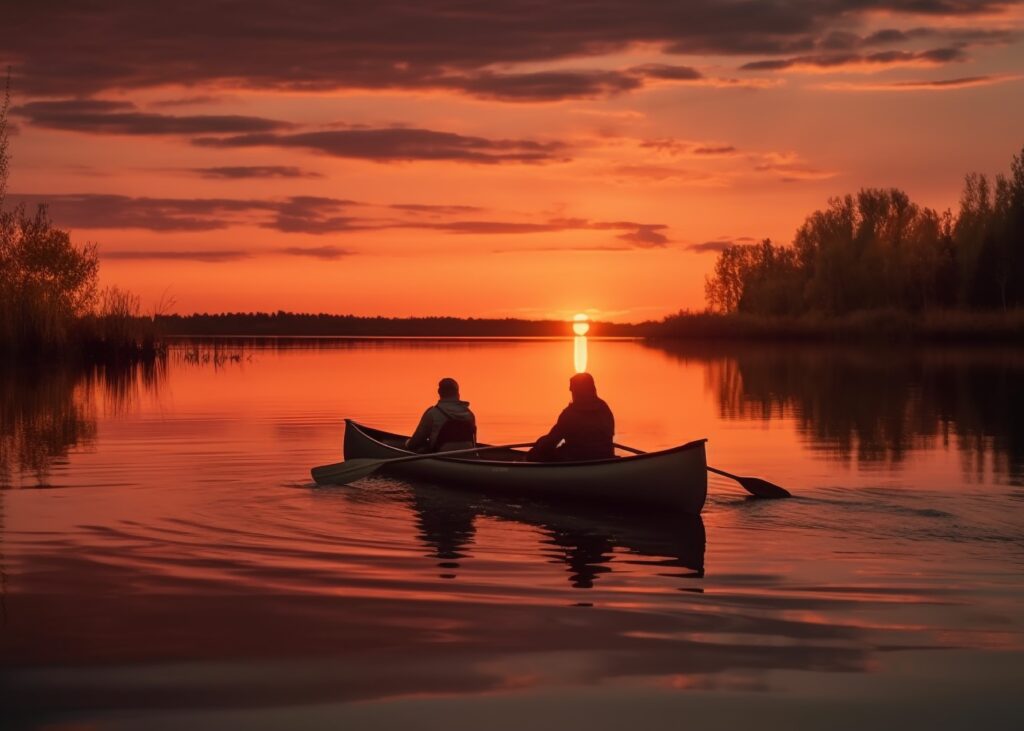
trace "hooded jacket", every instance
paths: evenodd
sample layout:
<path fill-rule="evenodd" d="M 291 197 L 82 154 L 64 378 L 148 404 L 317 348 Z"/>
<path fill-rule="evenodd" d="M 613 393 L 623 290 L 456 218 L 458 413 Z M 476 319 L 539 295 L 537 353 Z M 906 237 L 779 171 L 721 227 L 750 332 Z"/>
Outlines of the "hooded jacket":
<path fill-rule="evenodd" d="M 562 411 L 554 427 L 545 435 L 537 440 L 535 449 L 543 451 L 552 450 L 564 442 L 558 450 L 561 460 L 578 461 L 610 458 L 614 456 L 614 418 L 610 408 L 605 401 L 595 395 L 586 397 L 577 397 Z"/>
<path fill-rule="evenodd" d="M 408 441 L 406 448 L 412 451 L 423 452 L 432 452 L 476 447 L 476 427 L 475 416 L 469 408 L 469 402 L 453 398 L 443 398 L 425 411 L 415 431 Z M 456 422 L 464 428 L 457 430 L 473 436 L 464 440 L 455 441 L 447 440 L 443 443 L 439 443 L 439 439 L 442 435 L 442 430 L 449 421 Z"/>

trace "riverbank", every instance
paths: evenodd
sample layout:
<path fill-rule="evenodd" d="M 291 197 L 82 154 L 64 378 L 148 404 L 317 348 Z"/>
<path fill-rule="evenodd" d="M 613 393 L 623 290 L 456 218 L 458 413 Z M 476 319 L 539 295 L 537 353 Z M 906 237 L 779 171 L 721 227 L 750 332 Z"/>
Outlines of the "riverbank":
<path fill-rule="evenodd" d="M 1024 342 L 1024 309 L 1005 311 L 980 312 L 947 310 L 913 313 L 891 310 L 861 311 L 842 316 L 809 315 L 797 317 L 775 317 L 737 313 L 726 314 L 681 312 L 647 328 L 643 335 L 652 340 L 694 339 L 839 341 L 846 340 L 891 342 L 906 341 L 947 342 Z"/>

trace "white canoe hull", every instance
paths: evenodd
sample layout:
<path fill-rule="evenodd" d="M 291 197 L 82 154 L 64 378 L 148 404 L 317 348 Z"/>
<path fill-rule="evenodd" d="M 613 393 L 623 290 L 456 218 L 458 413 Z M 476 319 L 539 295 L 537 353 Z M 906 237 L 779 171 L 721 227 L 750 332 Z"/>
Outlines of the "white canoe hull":
<path fill-rule="evenodd" d="M 706 500 L 707 488 L 706 440 L 702 439 L 675 448 L 635 456 L 582 462 L 550 463 L 524 462 L 524 452 L 513 450 L 486 452 L 475 458 L 441 456 L 399 464 L 384 468 L 389 475 L 470 488 L 486 494 L 535 496 L 541 498 L 613 504 L 623 507 L 671 509 L 692 515 L 699 515 Z M 407 456 L 412 453 L 400 448 L 406 437 L 373 429 L 347 419 L 343 454 L 346 459 L 386 459 Z"/>

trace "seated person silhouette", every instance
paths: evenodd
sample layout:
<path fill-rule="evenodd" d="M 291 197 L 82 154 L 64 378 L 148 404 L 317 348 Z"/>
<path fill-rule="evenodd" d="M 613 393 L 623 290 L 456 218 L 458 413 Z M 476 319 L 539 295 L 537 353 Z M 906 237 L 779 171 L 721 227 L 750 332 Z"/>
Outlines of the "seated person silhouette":
<path fill-rule="evenodd" d="M 476 446 L 476 421 L 468 402 L 460 400 L 459 385 L 453 378 L 441 378 L 438 387 L 439 401 L 425 411 L 415 431 L 405 445 L 408 450 L 423 453 L 468 449 Z"/>
<path fill-rule="evenodd" d="M 570 379 L 569 386 L 573 401 L 561 412 L 554 427 L 545 435 L 539 438 L 527 456 L 527 461 L 548 462 L 597 460 L 614 457 L 613 439 L 614 435 L 614 417 L 606 402 L 598 397 L 593 377 L 588 373 L 578 373 Z"/>

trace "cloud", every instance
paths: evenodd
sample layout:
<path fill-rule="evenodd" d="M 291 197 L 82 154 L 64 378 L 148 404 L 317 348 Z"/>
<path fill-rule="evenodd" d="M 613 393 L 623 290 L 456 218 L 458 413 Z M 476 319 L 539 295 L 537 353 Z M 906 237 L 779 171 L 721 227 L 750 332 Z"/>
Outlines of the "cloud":
<path fill-rule="evenodd" d="M 824 180 L 835 177 L 838 172 L 795 163 L 767 163 L 755 165 L 754 170 L 760 172 L 778 174 L 780 181 L 788 183 L 793 182 Z"/>
<path fill-rule="evenodd" d="M 221 97 L 210 95 L 193 95 L 195 96 L 173 98 L 153 101 L 149 102 L 147 106 L 158 108 L 171 108 L 185 106 L 203 105 L 217 103 L 223 100 Z"/>
<path fill-rule="evenodd" d="M 67 194 L 41 195 L 22 194 L 7 196 L 15 203 L 45 202 L 58 225 L 71 228 L 98 229 L 141 229 L 160 232 L 178 232 L 218 230 L 250 221 L 254 211 L 274 211 L 277 205 L 266 201 L 212 198 L 206 199 L 175 199 L 140 197 L 105 194 Z"/>
<path fill-rule="evenodd" d="M 268 147 L 299 148 L 337 157 L 384 162 L 432 161 L 441 160 L 482 164 L 517 163 L 543 163 L 566 159 L 560 152 L 564 146 L 558 142 L 539 142 L 531 140 L 498 140 L 423 129 L 407 128 L 384 128 L 380 129 L 350 129 L 290 134 L 255 134 L 218 138 L 207 137 L 194 140 L 197 145 L 220 148 Z"/>
<path fill-rule="evenodd" d="M 962 48 L 938 48 L 925 51 L 914 52 L 904 51 L 883 51 L 870 54 L 848 53 L 813 55 L 751 62 L 740 66 L 741 70 L 753 71 L 802 70 L 840 70 L 852 68 L 873 70 L 901 66 L 939 65 L 967 59 Z"/>
<path fill-rule="evenodd" d="M 204 178 L 219 179 L 278 178 L 319 178 L 324 176 L 318 173 L 305 171 L 298 167 L 286 166 L 228 166 L 224 167 L 189 168 L 189 171 Z"/>
<path fill-rule="evenodd" d="M 755 240 L 750 237 L 742 237 L 734 238 L 722 237 L 718 239 L 702 242 L 689 244 L 684 247 L 686 250 L 698 253 L 719 253 L 733 246 L 744 245 L 749 245 Z"/>
<path fill-rule="evenodd" d="M 100 250 L 101 258 L 109 260 L 120 260 L 143 261 L 151 260 L 170 261 L 189 261 L 211 263 L 219 263 L 250 258 L 252 253 L 241 250 L 224 250 Z"/>
<path fill-rule="evenodd" d="M 186 261 L 206 263 L 220 263 L 237 261 L 262 256 L 284 255 L 285 256 L 310 257 L 323 260 L 334 260 L 350 255 L 350 251 L 330 245 L 315 247 L 283 247 L 259 250 L 223 249 L 212 249 L 170 250 L 162 249 L 100 250 L 102 259 L 111 260 L 140 261 Z"/>
<path fill-rule="evenodd" d="M 633 67 L 630 72 L 641 77 L 651 79 L 677 81 L 694 81 L 704 79 L 703 74 L 696 69 L 688 66 L 682 66 L 652 63 Z"/>
<path fill-rule="evenodd" d="M 616 165 L 611 172 L 617 176 L 632 179 L 642 179 L 658 182 L 670 180 L 679 181 L 702 185 L 717 185 L 723 182 L 722 175 L 700 170 L 689 169 L 671 165 L 650 164 Z"/>
<path fill-rule="evenodd" d="M 550 71 L 544 72 L 513 74 L 498 74 L 487 72 L 473 76 L 453 79 L 445 86 L 463 91 L 477 97 L 509 101 L 529 101 L 533 102 L 608 97 L 643 86 L 643 77 L 617 71 Z"/>
<path fill-rule="evenodd" d="M 577 0 L 571 3 L 538 3 L 533 0 L 496 0 L 469 8 L 459 0 L 385 0 L 361 4 L 292 0 L 286 14 L 274 0 L 250 0 L 241 13 L 239 4 L 178 0 L 173 15 L 154 13 L 137 0 L 108 0 L 102 3 L 56 0 L 44 3 L 22 3 L 4 18 L 4 42 L 0 63 L 14 65 L 15 88 L 34 96 L 89 95 L 107 91 L 176 86 L 314 91 L 432 89 L 448 83 L 488 98 L 522 99 L 524 94 L 552 98 L 555 79 L 494 79 L 516 65 L 540 63 L 603 57 L 640 46 L 662 49 L 667 54 L 748 55 L 801 55 L 820 50 L 822 40 L 876 17 L 895 16 L 912 22 L 948 24 L 951 18 L 976 18 L 976 24 L 994 23 L 985 16 L 1017 4 L 1017 0 L 768 0 L 750 1 L 688 0 L 683 11 L 678 3 L 661 0 Z M 617 76 L 598 83 L 598 94 L 636 81 Z M 594 78 L 588 86 L 570 85 L 568 93 L 594 93 Z"/>
<path fill-rule="evenodd" d="M 696 147 L 692 149 L 692 153 L 698 155 L 718 156 L 725 155 L 730 155 L 737 152 L 736 147 L 731 145 L 724 145 L 720 146 L 708 146 Z"/>
<path fill-rule="evenodd" d="M 346 215 L 352 208 L 366 206 L 351 200 L 312 196 L 293 196 L 285 199 L 155 198 L 100 194 L 75 194 L 35 195 L 18 194 L 7 196 L 13 204 L 47 201 L 53 220 L 60 226 L 84 229 L 141 229 L 164 233 L 213 231 L 236 226 L 258 227 L 288 233 L 312 235 L 389 230 L 430 230 L 456 235 L 527 235 L 571 231 L 624 231 L 618 238 L 634 246 L 647 247 L 664 245 L 668 240 L 663 233 L 668 226 L 628 221 L 595 221 L 579 218 L 551 218 L 540 221 L 476 220 L 437 220 L 437 216 L 458 215 L 482 210 L 472 206 L 400 204 L 382 207 L 406 215 L 401 218 L 380 218 Z M 280 253 L 329 259 L 344 256 L 348 251 L 330 246 L 290 247 Z M 143 258 L 147 255 L 124 252 L 121 258 Z M 228 256 L 221 250 L 217 255 Z"/>
<path fill-rule="evenodd" d="M 336 246 L 328 245 L 314 247 L 285 247 L 275 250 L 276 252 L 287 255 L 303 257 L 310 257 L 325 260 L 335 260 L 352 254 L 352 252 Z"/>
<path fill-rule="evenodd" d="M 818 88 L 835 91 L 851 91 L 855 92 L 876 91 L 911 91 L 915 90 L 930 91 L 942 91 L 993 85 L 1020 80 L 1024 77 L 1019 75 L 984 75 L 979 76 L 932 80 L 911 80 L 875 83 L 870 82 L 850 83 L 838 82 L 823 84 Z"/>
<path fill-rule="evenodd" d="M 839 175 L 837 171 L 827 169 L 814 166 L 807 163 L 798 155 L 792 152 L 769 152 L 750 156 L 750 161 L 754 172 L 776 174 L 781 182 L 797 182 L 823 180 L 829 179 Z"/>
<path fill-rule="evenodd" d="M 700 143 L 672 138 L 657 138 L 655 139 L 646 139 L 639 142 L 639 148 L 668 154 L 672 156 L 728 156 L 736 153 L 737 149 L 734 145 L 713 143 Z"/>
<path fill-rule="evenodd" d="M 667 226 L 659 225 L 641 225 L 634 231 L 622 234 L 616 238 L 641 248 L 657 248 L 664 247 L 670 240 L 661 232 Z"/>
<path fill-rule="evenodd" d="M 407 204 L 392 204 L 388 207 L 395 210 L 417 213 L 423 213 L 435 215 L 459 215 L 469 213 L 476 213 L 486 210 L 480 206 L 458 205 Z"/>
<path fill-rule="evenodd" d="M 52 101 L 36 101 L 12 108 L 10 112 L 25 118 L 35 127 L 98 134 L 139 135 L 177 135 L 253 133 L 287 129 L 294 126 L 285 122 L 258 117 L 235 115 L 200 115 L 180 116 L 143 112 L 138 111 L 133 103 L 107 100 L 68 99 Z"/>
<path fill-rule="evenodd" d="M 597 244 L 593 245 L 555 245 L 493 248 L 489 253 L 502 254 L 514 254 L 546 252 L 608 252 L 613 251 L 617 252 L 632 251 L 635 247 L 627 245 L 608 244 L 604 245 Z"/>

